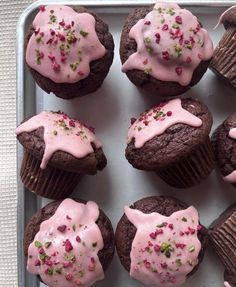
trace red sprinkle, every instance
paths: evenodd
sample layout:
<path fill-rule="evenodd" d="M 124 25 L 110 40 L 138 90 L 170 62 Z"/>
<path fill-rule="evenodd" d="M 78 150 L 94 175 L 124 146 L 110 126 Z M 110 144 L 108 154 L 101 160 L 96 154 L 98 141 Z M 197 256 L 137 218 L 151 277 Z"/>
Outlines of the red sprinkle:
<path fill-rule="evenodd" d="M 175 244 L 176 248 L 184 249 L 186 245 L 187 244 L 177 243 Z"/>
<path fill-rule="evenodd" d="M 148 126 L 149 122 L 146 120 L 144 120 L 145 127 L 146 126 Z"/>
<path fill-rule="evenodd" d="M 63 268 L 67 268 L 71 266 L 73 264 L 71 262 L 67 261 L 65 262 L 63 262 Z"/>
<path fill-rule="evenodd" d="M 84 73 L 82 71 L 78 71 L 78 75 L 83 76 L 84 76 Z"/>
<path fill-rule="evenodd" d="M 133 117 L 133 118 L 130 119 L 130 121 L 131 125 L 134 124 L 137 119 Z"/>
<path fill-rule="evenodd" d="M 70 120 L 69 123 L 69 124 L 71 127 L 75 127 L 75 121 L 74 120 Z"/>
<path fill-rule="evenodd" d="M 169 28 L 170 27 L 166 24 L 164 24 L 162 28 L 163 31 L 167 31 Z"/>
<path fill-rule="evenodd" d="M 163 230 L 161 229 L 157 229 L 155 232 L 156 235 L 163 234 Z"/>
<path fill-rule="evenodd" d="M 159 44 L 160 40 L 160 34 L 158 33 L 155 34 L 156 39 L 156 43 Z"/>
<path fill-rule="evenodd" d="M 67 215 L 66 214 L 66 219 L 71 220 L 71 217 Z"/>
<path fill-rule="evenodd" d="M 74 21 L 72 21 L 71 24 L 72 28 L 74 25 Z"/>
<path fill-rule="evenodd" d="M 144 25 L 150 25 L 151 23 L 151 21 L 146 21 L 145 20 Z"/>
<path fill-rule="evenodd" d="M 167 264 L 168 263 L 162 263 L 160 264 L 163 269 L 166 269 L 168 267 Z"/>
<path fill-rule="evenodd" d="M 51 38 L 47 40 L 49 41 L 46 42 L 46 44 L 51 44 L 53 41 L 53 39 Z"/>
<path fill-rule="evenodd" d="M 95 264 L 95 260 L 94 257 L 91 257 L 91 261 L 94 265 Z"/>
<path fill-rule="evenodd" d="M 156 244 L 154 246 L 154 250 L 155 252 L 159 252 L 161 249 L 160 245 Z"/>
<path fill-rule="evenodd" d="M 46 10 L 46 6 L 43 5 L 39 7 L 39 9 L 42 13 L 43 12 Z"/>
<path fill-rule="evenodd" d="M 147 65 L 148 63 L 148 59 L 146 58 L 143 62 L 144 65 Z"/>
<path fill-rule="evenodd" d="M 70 29 L 71 27 L 70 23 L 69 25 L 68 23 L 65 27 L 66 29 Z"/>
<path fill-rule="evenodd" d="M 172 116 L 172 111 L 168 111 L 167 114 L 168 118 L 170 116 Z M 169 224 L 168 227 L 171 229 L 173 229 L 173 224 Z"/>
<path fill-rule="evenodd" d="M 186 62 L 187 63 L 191 63 L 192 61 L 191 57 L 187 57 Z"/>
<path fill-rule="evenodd" d="M 78 287 L 79 285 L 80 287 L 81 283 L 80 279 L 76 279 L 75 283 Z"/>
<path fill-rule="evenodd" d="M 48 58 L 52 61 L 56 60 L 55 59 L 55 57 L 53 55 L 49 54 L 48 53 Z"/>
<path fill-rule="evenodd" d="M 56 40 L 58 39 L 54 40 L 54 45 L 57 45 L 58 44 L 58 40 Z"/>
<path fill-rule="evenodd" d="M 60 65 L 55 62 L 54 62 L 52 66 L 54 71 L 57 71 L 55 72 L 60 71 Z"/>
<path fill-rule="evenodd" d="M 57 230 L 63 233 L 64 233 L 66 229 L 66 225 L 62 225 L 58 227 L 57 226 Z"/>
<path fill-rule="evenodd" d="M 73 247 L 71 243 L 67 238 L 65 242 L 64 243 L 66 253 L 67 252 L 71 252 L 69 251 L 73 250 Z"/>
<path fill-rule="evenodd" d="M 44 32 L 40 32 L 40 34 L 39 32 L 40 36 L 44 37 L 42 36 L 44 36 Z"/>
<path fill-rule="evenodd" d="M 38 28 L 38 29 L 34 31 L 35 35 L 36 35 L 40 32 L 40 28 Z"/>
<path fill-rule="evenodd" d="M 76 236 L 76 241 L 80 243 L 81 241 L 81 239 L 79 235 Z"/>
<path fill-rule="evenodd" d="M 58 36 L 61 41 L 65 41 L 65 36 L 62 34 L 58 34 Z"/>
<path fill-rule="evenodd" d="M 174 227 L 173 224 L 169 224 L 168 226 L 172 231 Z M 169 110 L 167 113 L 167 116 L 171 116 L 172 114 L 171 110 L 170 112 Z"/>
<path fill-rule="evenodd" d="M 65 26 L 65 24 L 64 20 L 63 20 L 59 22 L 59 25 L 63 27 Z"/>
<path fill-rule="evenodd" d="M 39 254 L 41 254 L 45 253 L 44 249 L 42 248 L 39 249 Z"/>
<path fill-rule="evenodd" d="M 38 259 L 36 259 L 35 262 L 35 266 L 40 266 L 41 264 L 40 260 Z"/>
<path fill-rule="evenodd" d="M 72 274 L 73 273 L 67 273 L 65 277 L 65 278 L 67 281 L 71 281 L 73 277 Z"/>
<path fill-rule="evenodd" d="M 191 233 L 189 231 L 185 231 L 185 234 L 188 235 Z"/>
<path fill-rule="evenodd" d="M 53 262 L 49 259 L 47 258 L 45 262 L 46 265 L 48 266 L 52 266 L 53 264 Z"/>
<path fill-rule="evenodd" d="M 191 234 L 195 234 L 195 229 L 194 229 L 190 227 L 188 227 L 188 229 L 190 233 Z"/>
<path fill-rule="evenodd" d="M 162 54 L 163 59 L 166 60 L 170 60 L 170 56 L 168 51 L 163 51 Z"/>
<path fill-rule="evenodd" d="M 60 54 L 61 52 L 61 56 L 65 56 L 66 55 L 65 52 L 61 51 Z"/>
<path fill-rule="evenodd" d="M 151 267 L 151 263 L 147 261 L 145 261 L 145 267 L 148 269 L 152 268 Z"/>
<path fill-rule="evenodd" d="M 50 28 L 50 32 L 51 36 L 54 36 L 55 35 L 55 31 L 51 29 Z"/>
<path fill-rule="evenodd" d="M 175 19 L 176 23 L 181 24 L 182 24 L 182 20 L 181 16 L 176 16 Z"/>
<path fill-rule="evenodd" d="M 157 233 L 156 235 L 156 231 L 155 233 L 153 232 L 148 235 L 153 239 L 156 239 Z"/>
<path fill-rule="evenodd" d="M 184 236 L 184 232 L 180 231 L 180 236 Z"/>
<path fill-rule="evenodd" d="M 198 231 L 202 230 L 204 228 L 200 225 L 198 225 L 197 228 Z"/>
<path fill-rule="evenodd" d="M 182 68 L 180 67 L 176 67 L 176 69 L 175 70 L 177 75 L 180 76 L 182 73 Z"/>

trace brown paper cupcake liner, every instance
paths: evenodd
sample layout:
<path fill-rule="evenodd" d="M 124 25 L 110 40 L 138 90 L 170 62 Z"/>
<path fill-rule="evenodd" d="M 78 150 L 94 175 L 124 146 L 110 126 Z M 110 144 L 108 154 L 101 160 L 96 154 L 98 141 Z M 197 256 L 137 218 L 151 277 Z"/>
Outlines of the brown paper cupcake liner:
<path fill-rule="evenodd" d="M 174 187 L 179 188 L 187 188 L 195 185 L 199 183 L 207 177 L 214 168 L 214 157 L 210 140 L 209 136 L 205 143 L 201 145 L 195 150 L 187 157 L 181 160 L 175 164 L 161 171 L 156 171 L 157 175 L 163 179 L 166 183 Z"/>
<path fill-rule="evenodd" d="M 225 32 L 221 40 L 215 50 L 213 56 L 210 66 L 210 67 L 214 72 L 220 76 L 226 81 L 236 88 L 236 52 L 235 54 L 236 48 L 236 28 L 234 27 L 229 27 Z"/>
<path fill-rule="evenodd" d="M 81 174 L 74 173 L 62 170 L 52 167 L 48 165 L 45 169 L 41 169 L 40 166 L 41 161 L 36 158 L 25 150 L 20 173 L 21 178 L 24 185 L 27 189 L 40 196 L 52 199 L 60 199 L 65 198 L 73 192 L 79 181 L 82 176 Z"/>

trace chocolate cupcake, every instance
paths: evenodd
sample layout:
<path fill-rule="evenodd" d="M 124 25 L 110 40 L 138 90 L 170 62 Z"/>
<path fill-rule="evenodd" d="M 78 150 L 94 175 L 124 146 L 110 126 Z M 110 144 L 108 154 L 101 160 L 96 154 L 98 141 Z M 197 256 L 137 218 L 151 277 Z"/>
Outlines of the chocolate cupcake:
<path fill-rule="evenodd" d="M 154 196 L 141 199 L 129 207 L 125 206 L 125 213 L 120 220 L 117 227 L 115 235 L 117 251 L 122 265 L 129 272 L 131 277 L 140 281 L 147 286 L 179 286 L 184 283 L 186 279 L 196 271 L 203 258 L 208 239 L 207 231 L 199 222 L 198 212 L 193 206 L 189 206 L 175 198 L 159 196 L 161 197 Z"/>
<path fill-rule="evenodd" d="M 164 97 L 175 96 L 185 92 L 192 86 L 199 82 L 203 75 L 206 71 L 213 53 L 213 45 L 209 35 L 195 16 L 189 11 L 185 9 L 181 9 L 177 4 L 161 2 L 149 7 L 135 9 L 128 17 L 123 28 L 120 45 L 120 55 L 123 66 L 122 71 L 126 73 L 131 82 L 151 93 L 157 95 Z"/>
<path fill-rule="evenodd" d="M 233 113 L 216 129 L 212 137 L 212 142 L 213 148 L 215 155 L 216 161 L 222 176 L 225 181 L 230 183 L 236 186 L 236 156 L 235 158 L 236 150 L 236 113 Z"/>
<path fill-rule="evenodd" d="M 179 188 L 186 188 L 197 184 L 208 176 L 214 167 L 213 153 L 209 136 L 212 124 L 212 115 L 206 106 L 200 102 L 192 99 L 181 99 L 177 98 L 160 104 L 150 110 L 145 112 L 137 119 L 132 119 L 132 124 L 128 132 L 128 142 L 126 150 L 126 158 L 135 168 L 148 171 L 154 171 L 167 183 L 172 186 Z"/>
<path fill-rule="evenodd" d="M 101 209 L 100 210 L 95 202 L 86 202 L 76 199 L 64 199 L 66 200 L 52 202 L 37 212 L 30 220 L 26 228 L 24 238 L 24 253 L 27 259 L 27 270 L 31 273 L 39 276 L 40 280 L 50 287 L 58 286 L 90 286 L 97 281 L 104 279 L 104 272 L 111 263 L 115 249 L 113 228 L 110 221 Z"/>
<path fill-rule="evenodd" d="M 109 32 L 107 24 L 94 13 L 82 7 L 71 7 L 59 5 L 50 5 L 48 6 L 41 6 L 40 9 L 28 31 L 25 42 L 26 52 L 26 63 L 32 75 L 36 82 L 42 89 L 48 93 L 52 92 L 57 96 L 61 98 L 68 99 L 85 95 L 96 91 L 102 84 L 108 72 L 113 60 L 113 55 L 114 45 L 112 36 Z"/>
<path fill-rule="evenodd" d="M 210 239 L 215 250 L 226 269 L 224 275 L 224 280 L 230 285 L 224 285 L 227 286 L 236 287 L 236 252 L 235 248 L 236 244 L 236 203 L 224 211 L 219 217 L 219 218 L 214 221 L 209 228 L 209 233 Z"/>
<path fill-rule="evenodd" d="M 232 87 L 236 88 L 236 76 L 235 78 L 236 72 L 235 68 L 236 62 L 236 54 L 235 50 L 236 38 L 236 5 L 227 10 L 222 14 L 220 18 L 217 26 L 223 23 L 225 30 L 226 30 L 223 36 L 215 50 L 213 54 L 212 60 L 210 64 L 210 68 L 222 79 L 227 83 L 229 83 Z"/>
<path fill-rule="evenodd" d="M 89 127 L 77 120 L 71 118 L 63 112 L 54 112 L 44 111 L 37 115 L 25 120 L 22 124 L 18 126 L 16 130 L 17 138 L 24 148 L 24 155 L 20 173 L 22 181 L 27 189 L 41 196 L 54 199 L 64 198 L 70 194 L 74 189 L 83 175 L 88 174 L 92 175 L 97 173 L 98 170 L 102 170 L 105 166 L 107 161 L 102 149 L 102 144 L 96 137 L 94 133 L 94 129 Z"/>

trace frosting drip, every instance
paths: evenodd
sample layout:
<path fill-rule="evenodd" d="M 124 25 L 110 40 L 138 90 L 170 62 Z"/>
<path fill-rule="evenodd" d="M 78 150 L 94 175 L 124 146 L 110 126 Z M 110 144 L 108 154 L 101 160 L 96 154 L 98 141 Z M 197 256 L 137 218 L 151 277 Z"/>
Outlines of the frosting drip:
<path fill-rule="evenodd" d="M 75 83 L 87 77 L 90 72 L 90 62 L 103 57 L 106 51 L 105 47 L 100 42 L 95 30 L 95 18 L 91 15 L 87 13 L 76 13 L 71 7 L 58 5 L 50 5 L 41 7 L 33 22 L 33 27 L 35 31 L 31 37 L 27 46 L 26 53 L 26 61 L 29 66 L 44 76 L 57 83 Z"/>
<path fill-rule="evenodd" d="M 138 148 L 142 147 L 146 142 L 154 137 L 162 134 L 170 127 L 174 125 L 179 123 L 186 124 L 193 127 L 200 127 L 202 124 L 202 120 L 186 110 L 182 108 L 181 99 L 175 99 L 167 102 L 162 103 L 150 110 L 141 114 L 140 118 L 135 121 L 129 129 L 128 134 L 128 143 L 130 143 L 134 137 L 135 141 L 135 147 Z"/>
<path fill-rule="evenodd" d="M 81 286 L 85 287 L 90 286 L 95 282 L 104 278 L 104 273 L 97 254 L 103 247 L 103 241 L 101 233 L 96 223 L 95 223 L 99 216 L 99 209 L 96 203 L 91 201 L 86 204 L 82 204 L 70 199 L 65 199 L 59 206 L 53 216 L 49 219 L 41 223 L 39 232 L 36 235 L 33 242 L 29 245 L 28 254 L 27 269 L 29 272 L 40 276 L 44 283 L 51 287 L 74 287 Z"/>
<path fill-rule="evenodd" d="M 183 86 L 189 85 L 194 71 L 201 61 L 209 60 L 212 56 L 213 52 L 213 44 L 207 31 L 201 27 L 196 17 L 189 11 L 185 9 L 181 9 L 177 4 L 171 3 L 159 2 L 155 4 L 153 11 L 147 14 L 145 18 L 138 21 L 131 29 L 129 33 L 129 37 L 137 42 L 137 52 L 132 54 L 123 65 L 122 69 L 123 73 L 133 69 L 141 70 L 159 80 L 166 81 L 172 81 L 177 82 Z"/>
<path fill-rule="evenodd" d="M 16 128 L 16 134 L 18 135 L 24 132 L 32 132 L 40 127 L 44 127 L 44 136 L 45 148 L 42 160 L 40 165 L 41 169 L 45 169 L 52 155 L 57 151 L 62 151 L 67 152 L 77 158 L 82 158 L 93 152 L 92 142 L 97 148 L 103 147 L 101 143 L 95 136 L 93 128 L 88 127 L 83 124 L 79 121 L 71 118 L 63 112 L 54 112 L 44 111 L 39 114 L 33 117 L 26 121 Z"/>
<path fill-rule="evenodd" d="M 198 256 L 201 249 L 201 244 L 197 236 L 198 231 L 200 227 L 198 214 L 195 208 L 191 207 L 174 213 L 169 217 L 164 216 L 158 213 L 145 214 L 138 210 L 132 209 L 126 206 L 125 213 L 129 220 L 134 224 L 137 229 L 135 237 L 132 244 L 130 276 L 140 281 L 145 285 L 154 287 L 163 286 L 179 286 L 185 282 L 187 274 L 189 274 L 198 263 Z"/>
<path fill-rule="evenodd" d="M 230 183 L 236 183 L 236 171 L 231 172 L 229 175 L 228 175 L 222 178 L 226 181 Z M 231 128 L 233 129 L 230 129 L 229 133 L 229 137 L 233 139 L 236 139 L 236 128 Z"/>

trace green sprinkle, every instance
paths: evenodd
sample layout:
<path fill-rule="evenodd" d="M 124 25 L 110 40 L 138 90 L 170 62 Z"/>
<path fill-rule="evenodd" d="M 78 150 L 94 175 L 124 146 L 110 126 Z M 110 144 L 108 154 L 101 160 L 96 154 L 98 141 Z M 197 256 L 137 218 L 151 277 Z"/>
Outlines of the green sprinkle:
<path fill-rule="evenodd" d="M 142 129 L 139 125 L 138 130 L 139 131 L 143 130 Z"/>
<path fill-rule="evenodd" d="M 93 249 L 94 248 L 97 246 L 97 242 L 93 242 L 92 245 Z"/>
<path fill-rule="evenodd" d="M 165 23 L 165 19 L 161 19 L 160 23 L 161 21 L 161 24 Z"/>
<path fill-rule="evenodd" d="M 75 233 L 76 230 L 76 226 L 77 225 L 73 224 L 72 228 Z"/>
<path fill-rule="evenodd" d="M 158 111 L 154 117 L 154 119 L 158 119 L 159 117 L 164 116 L 164 113 L 161 111 L 159 111 L 159 113 Z"/>
<path fill-rule="evenodd" d="M 144 74 L 148 75 L 151 74 L 152 70 L 153 69 L 149 68 L 144 70 Z"/>
<path fill-rule="evenodd" d="M 59 133 L 55 130 L 54 129 L 53 133 L 55 136 Z"/>
<path fill-rule="evenodd" d="M 46 271 L 47 275 L 51 275 L 49 276 L 53 275 L 53 268 L 51 267 L 52 268 L 48 268 Z"/>
<path fill-rule="evenodd" d="M 156 227 L 161 228 L 166 226 L 168 224 L 166 222 L 162 222 L 162 223 L 156 226 Z"/>
<path fill-rule="evenodd" d="M 78 66 L 78 63 L 72 63 L 71 62 L 70 67 L 73 71 L 77 71 L 76 70 Z"/>
<path fill-rule="evenodd" d="M 189 252 L 191 252 L 195 251 L 195 246 L 193 245 L 191 245 L 188 249 Z"/>
<path fill-rule="evenodd" d="M 175 23 L 172 25 L 172 28 L 177 29 L 179 28 L 179 25 Z"/>
<path fill-rule="evenodd" d="M 184 222 L 187 222 L 188 221 L 186 217 L 182 217 L 182 219 L 180 219 Z"/>
<path fill-rule="evenodd" d="M 50 20 L 51 23 L 55 23 L 56 21 L 56 16 L 55 15 L 51 15 L 49 16 Z"/>
<path fill-rule="evenodd" d="M 171 15 L 171 16 L 175 15 L 174 9 L 172 8 L 170 8 L 167 13 Z"/>
<path fill-rule="evenodd" d="M 84 272 L 83 271 L 79 271 L 78 274 L 81 279 L 84 275 Z"/>
<path fill-rule="evenodd" d="M 157 273 L 157 269 L 153 267 L 152 266 L 151 270 L 153 273 Z"/>
<path fill-rule="evenodd" d="M 61 274 L 62 272 L 62 268 L 56 268 L 55 271 L 57 274 Z"/>
<path fill-rule="evenodd" d="M 65 253 L 64 255 L 64 259 L 67 261 L 73 261 L 71 262 L 75 261 L 75 255 L 71 253 Z"/>
<path fill-rule="evenodd" d="M 175 47 L 175 52 L 176 52 L 178 57 L 180 57 L 182 54 L 182 49 L 180 45 L 177 44 L 173 47 Z"/>
<path fill-rule="evenodd" d="M 40 259 L 40 260 L 44 261 L 48 258 L 49 258 L 47 254 L 45 253 L 39 255 Z"/>
<path fill-rule="evenodd" d="M 36 38 L 36 42 L 39 44 L 41 41 L 42 43 L 42 36 L 40 36 Z"/>
<path fill-rule="evenodd" d="M 145 37 L 144 40 L 145 45 L 146 44 L 150 44 L 151 42 L 151 38 L 149 37 Z"/>
<path fill-rule="evenodd" d="M 43 246 L 41 242 L 37 241 L 34 242 L 36 243 L 34 243 L 37 248 L 41 248 Z"/>
<path fill-rule="evenodd" d="M 44 245 L 44 246 L 46 249 L 50 247 L 52 243 L 53 242 L 48 241 L 50 242 L 46 242 Z"/>
<path fill-rule="evenodd" d="M 86 37 L 89 33 L 82 30 L 80 31 L 80 35 L 82 35 L 84 37 Z"/>
<path fill-rule="evenodd" d="M 65 45 L 63 43 L 59 45 L 59 49 L 62 51 L 66 50 L 65 49 Z"/>
<path fill-rule="evenodd" d="M 153 48 L 149 47 L 147 47 L 147 51 L 148 53 L 152 53 L 153 52 Z"/>
<path fill-rule="evenodd" d="M 182 266 L 182 262 L 181 259 L 176 259 L 176 261 L 175 262 L 178 267 Z"/>
<path fill-rule="evenodd" d="M 174 249 L 171 245 L 171 244 L 163 242 L 161 245 L 161 252 L 164 253 L 167 258 L 170 258 L 171 256 L 171 252 L 175 251 L 174 250 Z"/>
<path fill-rule="evenodd" d="M 192 50 L 192 45 L 191 44 L 187 44 L 185 47 L 190 50 Z"/>
<path fill-rule="evenodd" d="M 160 13 L 162 13 L 162 8 L 160 7 L 156 10 Z"/>

